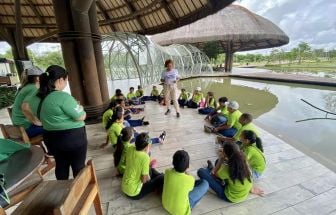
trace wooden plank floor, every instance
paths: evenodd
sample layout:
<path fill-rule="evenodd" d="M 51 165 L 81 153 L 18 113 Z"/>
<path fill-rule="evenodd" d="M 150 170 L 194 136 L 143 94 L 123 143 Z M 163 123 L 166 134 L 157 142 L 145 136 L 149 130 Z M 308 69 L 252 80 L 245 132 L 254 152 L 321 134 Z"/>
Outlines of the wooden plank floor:
<path fill-rule="evenodd" d="M 266 131 L 261 130 L 267 162 L 267 169 L 257 185 L 265 191 L 265 197 L 249 196 L 248 200 L 242 203 L 234 204 L 227 203 L 219 199 L 210 190 L 192 212 L 192 214 L 287 214 L 295 215 L 300 214 L 336 214 L 336 174 L 314 160 Z M 177 119 L 174 112 L 169 116 L 164 116 L 165 108 L 153 102 L 148 102 L 143 113 L 132 118 L 139 118 L 145 115 L 146 119 L 150 121 L 150 125 L 145 127 L 137 127 L 137 132 L 148 131 L 152 137 L 159 135 L 163 129 L 167 132 L 167 137 L 164 145 L 154 145 L 152 149 L 152 157 L 157 159 L 160 172 L 171 166 L 172 156 L 176 150 L 181 149 L 188 151 L 191 158 L 191 163 L 189 172 L 195 176 L 198 168 L 204 167 L 208 159 L 215 160 L 217 147 L 215 143 L 215 136 L 203 132 L 203 116 L 197 114 L 196 110 L 186 109 L 181 109 L 181 118 Z M 114 176 L 113 158 L 111 148 L 99 149 L 99 145 L 105 141 L 106 134 L 101 124 L 87 126 L 89 142 L 88 153 L 88 159 L 93 159 L 98 177 L 102 199 L 103 208 L 107 214 L 156 214 L 166 214 L 161 205 L 160 196 L 152 194 L 139 201 L 133 201 L 128 199 L 121 193 L 120 186 L 121 179 Z M 0 110 L 1 123 L 7 123 L 5 111 Z M 46 179 L 55 179 L 52 171 Z"/>

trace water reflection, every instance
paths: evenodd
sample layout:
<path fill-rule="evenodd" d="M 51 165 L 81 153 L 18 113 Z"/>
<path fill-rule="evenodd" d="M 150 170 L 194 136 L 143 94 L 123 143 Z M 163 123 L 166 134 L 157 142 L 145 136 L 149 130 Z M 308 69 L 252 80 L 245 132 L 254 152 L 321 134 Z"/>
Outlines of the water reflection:
<path fill-rule="evenodd" d="M 276 73 L 285 73 L 290 74 L 305 75 L 317 77 L 330 78 L 336 78 L 336 70 L 334 69 L 329 68 L 325 69 L 321 68 L 270 68 L 269 70 Z M 326 71 L 327 70 L 329 71 Z"/>

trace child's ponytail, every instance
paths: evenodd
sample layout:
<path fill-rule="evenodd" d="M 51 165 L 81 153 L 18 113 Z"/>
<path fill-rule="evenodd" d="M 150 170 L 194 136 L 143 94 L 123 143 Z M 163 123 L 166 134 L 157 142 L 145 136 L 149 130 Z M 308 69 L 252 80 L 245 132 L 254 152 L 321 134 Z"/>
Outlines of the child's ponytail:
<path fill-rule="evenodd" d="M 114 164 L 116 168 L 119 164 L 121 159 L 122 153 L 124 149 L 124 142 L 130 141 L 133 135 L 133 128 L 129 127 L 124 127 L 126 128 L 123 128 L 118 138 L 115 151 L 114 152 Z"/>
<path fill-rule="evenodd" d="M 256 143 L 257 149 L 258 147 L 260 151 L 263 152 L 263 147 L 261 138 L 257 137 L 256 139 Z"/>
<path fill-rule="evenodd" d="M 258 149 L 263 152 L 263 148 L 262 141 L 259 137 L 257 137 L 256 133 L 250 130 L 244 130 L 242 133 L 242 134 L 244 137 L 244 139 L 249 140 L 250 145 L 251 144 L 255 143 Z"/>

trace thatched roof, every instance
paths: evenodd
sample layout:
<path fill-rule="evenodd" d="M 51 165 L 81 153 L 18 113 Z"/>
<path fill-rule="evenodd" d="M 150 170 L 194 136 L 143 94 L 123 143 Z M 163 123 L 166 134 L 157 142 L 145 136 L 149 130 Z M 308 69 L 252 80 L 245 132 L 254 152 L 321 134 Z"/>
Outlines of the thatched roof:
<path fill-rule="evenodd" d="M 167 31 L 190 23 L 206 16 L 214 13 L 235 1 L 233 0 L 96 0 L 98 19 L 101 34 L 107 34 L 113 31 L 132 32 L 144 34 L 152 34 Z M 51 42 L 57 41 L 57 30 L 52 0 L 21 0 L 21 8 L 23 27 L 24 41 L 29 44 L 29 41 L 37 41 L 40 39 Z M 2 31 L 6 29 L 15 29 L 15 0 L 0 0 L 0 41 L 5 40 Z"/>
<path fill-rule="evenodd" d="M 270 21 L 238 5 L 231 5 L 216 13 L 203 19 L 197 21 L 193 23 L 165 33 L 157 34 L 151 37 L 151 40 L 161 45 L 168 45 L 176 43 L 181 44 L 195 44 L 201 48 L 204 43 L 210 41 L 220 41 L 225 52 L 229 43 L 230 44 L 233 52 L 238 51 L 243 51 L 266 48 L 274 47 L 283 45 L 289 43 L 289 38 L 280 28 Z"/>

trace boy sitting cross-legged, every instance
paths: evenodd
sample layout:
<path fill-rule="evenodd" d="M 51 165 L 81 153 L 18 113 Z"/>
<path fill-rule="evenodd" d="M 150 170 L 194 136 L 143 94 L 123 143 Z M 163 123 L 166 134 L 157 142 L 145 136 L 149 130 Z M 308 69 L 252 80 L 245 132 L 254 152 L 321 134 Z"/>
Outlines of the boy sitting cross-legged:
<path fill-rule="evenodd" d="M 173 156 L 173 164 L 174 168 L 165 170 L 164 182 L 162 198 L 162 202 L 163 206 L 170 214 L 179 215 L 190 214 L 192 209 L 201 199 L 206 193 L 209 188 L 208 182 L 202 179 L 195 182 L 195 180 L 193 176 L 187 174 L 186 171 L 189 167 L 189 156 L 187 152 L 183 150 L 180 150 L 175 152 Z"/>

